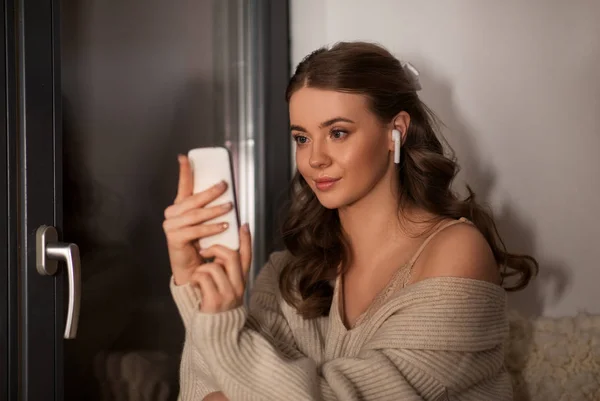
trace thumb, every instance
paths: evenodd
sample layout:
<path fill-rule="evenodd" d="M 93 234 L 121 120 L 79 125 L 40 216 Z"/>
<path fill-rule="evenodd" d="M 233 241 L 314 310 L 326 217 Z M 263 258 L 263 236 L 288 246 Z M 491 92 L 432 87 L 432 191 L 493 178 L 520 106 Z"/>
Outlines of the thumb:
<path fill-rule="evenodd" d="M 248 275 L 252 261 L 252 242 L 248 222 L 240 228 L 239 237 L 240 235 L 240 257 L 242 268 L 242 272 L 244 277 L 244 281 L 248 280 L 247 279 Z"/>

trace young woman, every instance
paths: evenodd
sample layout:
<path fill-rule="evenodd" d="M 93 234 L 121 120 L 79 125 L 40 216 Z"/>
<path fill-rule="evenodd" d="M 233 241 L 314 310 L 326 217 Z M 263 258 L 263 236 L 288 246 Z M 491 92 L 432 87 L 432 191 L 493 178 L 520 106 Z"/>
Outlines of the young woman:
<path fill-rule="evenodd" d="M 188 332 L 181 364 L 181 400 L 511 400 L 511 381 L 504 367 L 503 342 L 508 331 L 504 290 L 524 288 L 538 268 L 534 258 L 510 254 L 504 249 L 491 217 L 475 200 L 473 192 L 467 199 L 459 199 L 449 188 L 458 168 L 454 160 L 446 155 L 435 130 L 432 115 L 417 95 L 418 79 L 410 65 L 404 66 L 386 50 L 374 44 L 354 42 L 317 50 L 301 61 L 287 88 L 292 136 L 296 142 L 297 171 L 292 183 L 291 203 L 282 233 L 287 250 L 273 254 L 258 276 L 249 307 L 241 304 L 251 257 L 251 238 L 246 226 L 240 230 L 241 246 L 239 253 L 218 246 L 197 250 L 196 240 L 228 228 L 205 223 L 231 207 L 203 207 L 224 192 L 222 185 L 192 196 L 191 170 L 185 156 L 180 156 L 180 179 L 177 199 L 166 211 L 164 224 L 173 274 L 172 292 Z M 511 287 L 503 281 L 507 276 L 517 276 Z"/>

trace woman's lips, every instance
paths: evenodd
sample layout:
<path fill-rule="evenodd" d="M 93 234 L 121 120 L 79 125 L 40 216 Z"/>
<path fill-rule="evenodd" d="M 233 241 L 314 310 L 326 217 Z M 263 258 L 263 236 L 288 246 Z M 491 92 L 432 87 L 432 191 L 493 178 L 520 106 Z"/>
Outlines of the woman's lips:
<path fill-rule="evenodd" d="M 321 191 L 325 191 L 330 189 L 341 179 L 337 178 L 323 178 L 315 180 L 315 184 L 317 188 Z"/>

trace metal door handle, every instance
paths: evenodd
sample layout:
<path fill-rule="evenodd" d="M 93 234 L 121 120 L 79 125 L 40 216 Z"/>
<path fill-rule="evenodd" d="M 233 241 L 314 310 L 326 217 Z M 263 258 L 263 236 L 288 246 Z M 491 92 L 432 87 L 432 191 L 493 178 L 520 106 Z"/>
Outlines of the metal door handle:
<path fill-rule="evenodd" d="M 58 235 L 56 229 L 51 226 L 40 226 L 36 233 L 36 262 L 37 271 L 42 275 L 52 275 L 56 274 L 58 267 L 58 261 L 66 261 L 69 286 L 68 308 L 64 338 L 73 340 L 76 336 L 79 318 L 81 297 L 80 255 L 78 245 L 71 243 L 66 243 L 58 242 Z"/>

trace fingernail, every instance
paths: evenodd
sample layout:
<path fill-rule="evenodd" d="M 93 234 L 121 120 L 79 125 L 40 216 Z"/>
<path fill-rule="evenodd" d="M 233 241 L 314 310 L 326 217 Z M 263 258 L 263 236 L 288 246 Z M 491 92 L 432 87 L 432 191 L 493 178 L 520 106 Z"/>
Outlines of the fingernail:
<path fill-rule="evenodd" d="M 222 205 L 221 206 L 222 209 L 227 210 L 231 209 L 232 207 L 232 202 L 227 202 L 229 203 L 226 203 Z"/>
<path fill-rule="evenodd" d="M 250 231 L 249 226 L 248 222 L 247 224 L 246 222 L 242 227 L 243 231 L 247 233 Z"/>
<path fill-rule="evenodd" d="M 227 186 L 226 185 L 225 181 L 223 181 L 219 182 L 219 183 L 215 185 L 215 188 L 219 189 L 223 189 Z"/>
<path fill-rule="evenodd" d="M 229 227 L 229 224 L 225 222 L 220 224 L 221 229 L 225 230 L 226 229 Z"/>
<path fill-rule="evenodd" d="M 183 163 L 185 156 L 182 154 L 178 154 L 177 158 L 179 163 Z"/>

